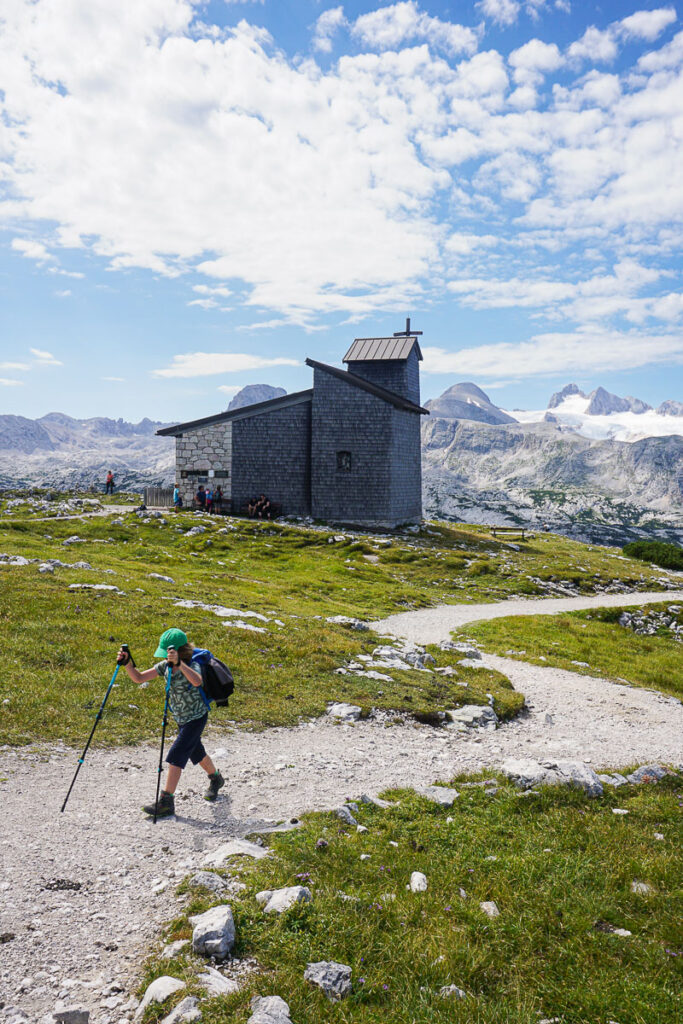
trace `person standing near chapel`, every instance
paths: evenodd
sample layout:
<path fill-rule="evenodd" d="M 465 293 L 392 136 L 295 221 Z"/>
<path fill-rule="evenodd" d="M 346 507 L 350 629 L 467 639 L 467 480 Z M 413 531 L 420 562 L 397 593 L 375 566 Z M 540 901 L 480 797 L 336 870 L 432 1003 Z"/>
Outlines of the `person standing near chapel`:
<path fill-rule="evenodd" d="M 109 470 L 106 477 L 105 494 L 113 494 L 115 484 L 113 472 Z"/>

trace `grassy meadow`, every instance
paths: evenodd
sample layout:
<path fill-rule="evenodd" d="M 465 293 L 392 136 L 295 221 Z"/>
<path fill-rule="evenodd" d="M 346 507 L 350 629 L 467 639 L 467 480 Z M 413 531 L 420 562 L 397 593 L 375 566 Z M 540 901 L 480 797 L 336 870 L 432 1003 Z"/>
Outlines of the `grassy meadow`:
<path fill-rule="evenodd" d="M 295 1024 L 316 1024 L 320 1021 L 410 1024 L 535 1024 L 543 1018 L 570 1024 L 674 1024 L 680 1020 L 683 973 L 683 894 L 680 871 L 682 780 L 672 776 L 658 785 L 626 786 L 595 801 L 575 790 L 544 788 L 538 796 L 523 799 L 511 784 L 499 778 L 494 796 L 455 779 L 460 795 L 452 809 L 443 809 L 407 790 L 384 794 L 399 803 L 386 810 L 362 804 L 355 816 L 369 831 L 360 834 L 330 814 L 308 814 L 300 831 L 265 838 L 276 856 L 256 863 L 234 858 L 228 871 L 247 887 L 230 901 L 236 924 L 235 956 L 256 958 L 260 970 L 245 979 L 240 993 L 203 1003 L 204 1024 L 247 1021 L 251 996 L 277 994 L 288 1002 Z M 302 980 L 308 961 L 333 960 L 352 967 L 353 994 L 335 1005 Z M 308 886 L 313 900 L 280 914 L 264 915 L 253 897 L 258 891 L 300 884 Z M 141 990 L 155 977 L 167 973 L 187 981 L 189 992 L 201 993 L 195 979 L 200 960 L 186 949 L 173 961 L 151 956 Z M 221 899 L 180 886 L 185 907 L 168 928 L 163 941 L 192 937 L 188 915 L 203 912 Z M 423 893 L 407 892 L 406 885 L 415 869 L 427 875 L 428 889 Z M 464 1000 L 439 996 L 442 987 L 454 984 L 468 993 Z M 479 907 L 485 901 L 495 901 L 501 916 L 491 919 Z M 158 1021 L 166 1009 L 149 1010 L 147 1020 Z M 646 883 L 647 892 L 632 892 L 635 881 Z M 612 807 L 625 808 L 629 815 L 613 816 Z M 629 937 L 613 933 L 613 927 L 630 931 Z"/>

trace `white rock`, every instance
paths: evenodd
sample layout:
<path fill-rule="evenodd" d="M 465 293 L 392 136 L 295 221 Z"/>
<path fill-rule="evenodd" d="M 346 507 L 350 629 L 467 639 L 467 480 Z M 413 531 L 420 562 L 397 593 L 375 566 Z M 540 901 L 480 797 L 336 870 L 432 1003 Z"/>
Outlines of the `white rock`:
<path fill-rule="evenodd" d="M 347 824 L 350 825 L 356 826 L 358 823 L 347 806 L 344 805 L 336 809 L 335 813 L 338 818 Z"/>
<path fill-rule="evenodd" d="M 411 873 L 409 886 L 412 892 L 426 892 L 428 887 L 427 877 L 421 872 L 415 871 Z"/>
<path fill-rule="evenodd" d="M 665 768 L 657 764 L 650 764 L 639 767 L 636 771 L 627 776 L 628 783 L 639 784 L 646 782 L 655 782 L 660 780 L 666 776 L 667 772 Z"/>
<path fill-rule="evenodd" d="M 246 1024 L 292 1024 L 290 1017 L 290 1012 L 288 1004 L 278 996 L 260 997 L 252 998 L 251 1006 L 253 1013 Z"/>
<path fill-rule="evenodd" d="M 493 708 L 485 705 L 464 705 L 463 707 L 447 711 L 447 714 L 454 723 L 461 723 L 470 728 L 487 725 L 491 723 L 495 725 L 498 723 L 498 718 Z"/>
<path fill-rule="evenodd" d="M 444 807 L 451 807 L 460 794 L 455 790 L 450 788 L 438 786 L 428 786 L 426 787 L 416 788 L 415 791 L 418 795 L 426 798 Z"/>
<path fill-rule="evenodd" d="M 235 930 L 232 912 L 229 905 L 219 905 L 202 914 L 190 917 L 190 923 L 193 927 L 192 945 L 193 951 L 205 956 L 212 956 L 222 960 L 229 953 L 235 943 Z"/>
<path fill-rule="evenodd" d="M 360 798 L 361 803 L 369 804 L 383 809 L 387 809 L 396 806 L 396 803 L 384 800 L 383 799 L 366 794 L 362 794 Z"/>
<path fill-rule="evenodd" d="M 239 986 L 237 982 L 231 979 L 227 978 L 214 968 L 208 966 L 203 972 L 199 974 L 197 980 L 200 985 L 205 989 L 209 996 L 220 996 L 233 994 L 239 990 Z"/>
<path fill-rule="evenodd" d="M 282 913 L 298 903 L 305 902 L 307 903 L 312 901 L 312 895 L 309 889 L 304 886 L 297 885 L 272 891 L 268 899 L 263 908 L 263 913 Z M 265 894 L 258 894 L 257 897 L 261 896 Z"/>
<path fill-rule="evenodd" d="M 117 587 L 113 585 L 101 584 L 74 583 L 69 585 L 68 590 L 71 591 L 83 590 L 106 591 L 115 592 L 122 595 L 124 593 Z"/>
<path fill-rule="evenodd" d="M 165 946 L 161 953 L 160 958 L 163 959 L 172 959 L 186 947 L 189 945 L 189 940 L 185 939 L 181 939 L 173 942 Z"/>
<path fill-rule="evenodd" d="M 632 934 L 632 932 L 626 929 L 620 928 L 614 928 L 611 933 L 617 936 L 622 937 L 630 937 Z"/>
<path fill-rule="evenodd" d="M 491 918 L 497 918 L 500 914 L 499 909 L 494 901 L 480 902 L 480 908 L 487 916 Z"/>
<path fill-rule="evenodd" d="M 194 874 L 189 880 L 188 885 L 192 888 L 204 888 L 212 892 L 219 893 L 226 888 L 226 884 L 222 877 L 212 872 L 200 871 Z"/>
<path fill-rule="evenodd" d="M 135 1020 L 140 1020 L 143 1016 L 146 1009 L 152 1003 L 162 1003 L 176 992 L 186 988 L 186 984 L 178 979 L 168 976 L 162 976 L 151 983 L 146 990 L 144 995 L 135 1013 Z"/>
<path fill-rule="evenodd" d="M 467 993 L 455 985 L 448 985 L 441 988 L 438 995 L 442 998 L 454 998 L 457 1000 L 462 1000 L 467 997 Z"/>
<path fill-rule="evenodd" d="M 173 578 L 163 575 L 156 573 L 150 573 L 146 575 L 149 578 L 158 580 L 166 582 L 173 584 L 175 582 Z"/>
<path fill-rule="evenodd" d="M 637 894 L 647 894 L 652 892 L 652 887 L 648 884 L 644 882 L 635 880 L 631 884 L 631 892 Z"/>
<path fill-rule="evenodd" d="M 199 1007 L 199 1000 L 193 996 L 187 996 L 174 1009 L 174 1010 L 162 1020 L 161 1024 L 191 1024 L 191 1022 L 196 1022 L 201 1021 L 202 1017 L 201 1009 Z"/>
<path fill-rule="evenodd" d="M 369 625 L 361 620 L 341 615 L 340 615 L 325 618 L 328 623 L 344 625 L 351 629 L 358 631 L 369 631 Z"/>
<path fill-rule="evenodd" d="M 617 808 L 612 808 L 612 813 L 619 816 L 624 816 L 629 814 L 629 811 L 627 809 Z"/>
<path fill-rule="evenodd" d="M 658 841 L 663 841 L 665 838 L 664 834 L 656 832 L 655 834 L 654 832 L 654 839 Z"/>
<path fill-rule="evenodd" d="M 327 715 L 334 718 L 344 721 L 357 721 L 361 716 L 362 710 L 360 706 L 350 704 L 341 702 L 337 702 L 330 705 L 327 709 Z"/>
<path fill-rule="evenodd" d="M 371 859 L 371 855 L 366 853 L 367 854 L 361 854 L 359 859 L 363 862 L 368 860 Z"/>
<path fill-rule="evenodd" d="M 545 761 L 541 763 L 528 759 L 511 759 L 504 762 L 501 771 L 519 787 L 526 789 L 539 784 L 554 785 L 567 785 L 582 789 L 591 797 L 603 796 L 603 786 L 597 774 L 583 762 L 567 762 Z"/>
<path fill-rule="evenodd" d="M 258 845 L 243 839 L 234 839 L 220 846 L 215 850 L 207 855 L 202 862 L 204 866 L 215 867 L 222 867 L 228 859 L 234 856 L 248 856 L 257 860 L 262 859 L 268 856 L 270 852 L 267 848 Z"/>
<path fill-rule="evenodd" d="M 304 973 L 304 979 L 320 988 L 331 1002 L 336 1002 L 350 994 L 352 989 L 351 978 L 352 971 L 350 967 L 332 961 L 328 962 L 323 961 L 319 962 L 309 963 Z"/>

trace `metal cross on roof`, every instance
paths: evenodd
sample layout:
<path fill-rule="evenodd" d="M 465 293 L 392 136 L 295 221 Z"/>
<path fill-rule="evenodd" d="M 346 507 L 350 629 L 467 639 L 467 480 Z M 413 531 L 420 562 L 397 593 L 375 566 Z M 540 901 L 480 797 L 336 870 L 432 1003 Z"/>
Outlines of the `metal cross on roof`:
<path fill-rule="evenodd" d="M 418 335 L 422 335 L 423 331 L 411 331 L 410 322 L 410 318 L 406 318 L 406 327 L 405 331 L 398 332 L 394 332 L 393 335 L 395 337 L 410 337 Z"/>

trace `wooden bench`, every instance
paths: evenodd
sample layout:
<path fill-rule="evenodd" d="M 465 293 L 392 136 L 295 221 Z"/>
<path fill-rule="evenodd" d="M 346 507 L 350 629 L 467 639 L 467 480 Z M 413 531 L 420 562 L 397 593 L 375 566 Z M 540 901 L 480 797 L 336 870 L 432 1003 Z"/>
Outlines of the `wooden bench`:
<path fill-rule="evenodd" d="M 521 527 L 517 528 L 513 527 L 494 527 L 489 531 L 494 538 L 500 537 L 504 539 L 517 538 L 523 541 L 526 540 L 529 534 L 526 528 Z"/>

